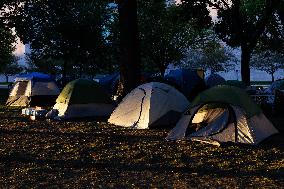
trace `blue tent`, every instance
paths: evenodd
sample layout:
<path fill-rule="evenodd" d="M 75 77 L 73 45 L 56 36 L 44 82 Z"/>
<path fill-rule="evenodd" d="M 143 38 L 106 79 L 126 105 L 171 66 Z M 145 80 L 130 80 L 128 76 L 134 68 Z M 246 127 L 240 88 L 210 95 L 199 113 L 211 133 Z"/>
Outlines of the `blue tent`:
<path fill-rule="evenodd" d="M 119 80 L 119 73 L 114 73 L 109 75 L 108 75 L 102 78 L 98 81 L 101 86 L 107 90 L 110 94 L 114 94 L 116 89 L 115 89 L 117 84 Z"/>
<path fill-rule="evenodd" d="M 38 72 L 31 72 L 33 73 L 28 73 L 20 74 L 16 77 L 15 81 L 33 80 L 34 81 L 53 81 L 54 79 L 54 78 L 47 74 L 42 73 Z"/>
<path fill-rule="evenodd" d="M 207 86 L 209 87 L 213 87 L 215 86 L 224 84 L 226 81 L 224 78 L 217 74 L 216 74 L 212 73 L 214 74 L 209 75 L 205 80 Z"/>
<path fill-rule="evenodd" d="M 188 97 L 189 100 L 192 100 L 197 94 L 207 88 L 204 81 L 198 74 L 196 70 L 188 69 L 177 69 L 175 70 L 171 70 L 166 76 L 165 74 L 165 79 L 168 81 L 181 91 L 184 95 Z"/>

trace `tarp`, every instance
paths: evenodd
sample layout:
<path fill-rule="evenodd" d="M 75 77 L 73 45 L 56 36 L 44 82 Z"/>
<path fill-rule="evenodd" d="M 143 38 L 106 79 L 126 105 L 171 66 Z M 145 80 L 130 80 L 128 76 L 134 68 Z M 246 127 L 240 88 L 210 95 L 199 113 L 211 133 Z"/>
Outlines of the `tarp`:
<path fill-rule="evenodd" d="M 47 74 L 42 73 L 38 72 L 33 72 L 31 73 L 19 74 L 15 79 L 15 81 L 23 81 L 27 80 L 40 81 L 53 81 L 54 79 L 54 78 Z"/>

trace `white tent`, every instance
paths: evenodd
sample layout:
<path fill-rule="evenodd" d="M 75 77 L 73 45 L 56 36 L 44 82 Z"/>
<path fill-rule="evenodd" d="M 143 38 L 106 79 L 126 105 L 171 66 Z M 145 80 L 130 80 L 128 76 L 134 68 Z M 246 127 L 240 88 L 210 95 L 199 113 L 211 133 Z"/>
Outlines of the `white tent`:
<path fill-rule="evenodd" d="M 238 88 L 226 86 L 221 86 L 219 87 L 212 88 L 202 93 L 196 98 L 191 107 L 180 119 L 175 128 L 172 129 L 166 139 L 169 140 L 174 140 L 187 139 L 201 141 L 210 143 L 219 144 L 222 142 L 230 142 L 252 144 L 258 144 L 268 137 L 278 132 L 272 124 L 261 111 L 252 101 L 245 92 Z"/>
<path fill-rule="evenodd" d="M 52 105 L 55 101 L 60 92 L 59 88 L 56 84 L 48 75 L 36 73 L 36 74 L 32 73 L 34 74 L 29 74 L 24 77 L 16 77 L 14 86 L 11 91 L 8 99 L 6 103 L 7 106 L 45 106 Z"/>
<path fill-rule="evenodd" d="M 146 84 L 140 85 L 126 96 L 114 111 L 108 121 L 109 123 L 120 126 L 126 127 L 130 127 L 140 129 L 152 128 L 156 127 L 171 126 L 175 125 L 178 120 L 183 112 L 189 105 L 189 103 L 185 96 L 178 91 L 174 88 L 166 84 L 156 82 L 152 82 Z"/>

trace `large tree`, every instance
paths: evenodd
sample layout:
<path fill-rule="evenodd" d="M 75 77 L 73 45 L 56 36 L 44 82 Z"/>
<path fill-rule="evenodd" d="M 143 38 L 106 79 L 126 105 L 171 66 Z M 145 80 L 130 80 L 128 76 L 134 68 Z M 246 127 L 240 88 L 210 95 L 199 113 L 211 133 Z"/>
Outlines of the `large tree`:
<path fill-rule="evenodd" d="M 5 1 L 0 1 L 0 45 L 1 43 L 0 50 L 0 72 L 3 73 L 4 73 L 7 67 L 14 61 L 14 57 L 13 52 L 15 50 L 15 46 L 14 44 L 16 39 L 12 32 L 12 28 L 9 27 L 7 20 L 5 17 L 5 10 L 7 7 L 7 6 Z"/>
<path fill-rule="evenodd" d="M 189 49 L 187 57 L 186 57 L 183 62 L 185 67 L 189 67 L 202 68 L 206 73 L 206 71 L 210 71 L 212 73 L 223 71 L 227 71 L 231 70 L 234 66 L 237 60 L 232 51 L 232 49 L 227 46 L 223 43 L 214 34 L 213 35 L 211 30 L 208 30 L 208 32 L 206 36 L 203 40 L 201 40 L 199 44 L 194 47 Z"/>
<path fill-rule="evenodd" d="M 63 77 L 70 73 L 77 72 L 79 76 L 91 69 L 93 70 L 94 74 L 101 71 L 108 62 L 106 58 L 106 30 L 105 23 L 110 19 L 109 14 L 108 3 L 102 0 L 80 1 L 74 0 L 70 1 L 56 0 L 27 0 L 12 14 L 10 21 L 15 24 L 17 33 L 23 41 L 30 44 L 32 56 L 35 63 L 45 63 L 48 61 L 54 60 L 54 62 L 63 62 L 63 64 L 58 66 L 62 66 L 62 71 Z"/>
<path fill-rule="evenodd" d="M 139 42 L 138 40 L 139 36 L 138 32 L 137 11 L 137 0 L 117 0 L 118 5 L 119 19 L 120 43 L 120 62 L 121 82 L 123 87 L 122 92 L 121 90 L 122 95 L 126 94 L 136 87 L 140 82 L 140 59 Z"/>
<path fill-rule="evenodd" d="M 280 69 L 284 69 L 284 54 L 279 53 L 275 51 L 267 50 L 265 51 L 261 50 L 253 53 L 251 64 L 255 69 L 261 70 L 266 72 L 271 75 L 271 79 L 273 83 L 274 81 L 274 73 Z"/>
<path fill-rule="evenodd" d="M 279 14 L 278 6 L 283 6 L 283 1 L 279 0 L 258 0 L 254 1 L 246 0 L 229 0 L 231 1 L 224 0 L 216 1 L 207 1 L 208 4 L 218 10 L 218 20 L 215 29 L 221 39 L 231 46 L 241 48 L 241 73 L 243 82 L 247 85 L 250 85 L 250 61 L 252 53 L 258 42 L 260 37 L 265 31 L 269 24 L 275 20 L 275 16 Z"/>
<path fill-rule="evenodd" d="M 189 4 L 185 3 L 181 5 L 168 4 L 163 0 L 140 0 L 138 4 L 139 5 L 138 9 L 139 21 L 140 37 L 143 67 L 153 71 L 154 68 L 158 68 L 158 70 L 163 76 L 168 64 L 177 63 L 186 55 L 188 47 L 200 42 L 200 39 L 204 29 L 210 26 L 211 22 L 209 15 L 209 11 L 207 10 L 205 5 L 195 4 Z"/>

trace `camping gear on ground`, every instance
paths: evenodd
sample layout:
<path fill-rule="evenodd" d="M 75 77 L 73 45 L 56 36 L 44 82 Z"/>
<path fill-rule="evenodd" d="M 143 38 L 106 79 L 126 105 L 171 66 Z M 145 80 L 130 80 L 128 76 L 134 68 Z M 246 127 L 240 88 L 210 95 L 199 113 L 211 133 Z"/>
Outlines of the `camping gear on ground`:
<path fill-rule="evenodd" d="M 130 92 L 122 101 L 114 111 L 108 121 L 109 123 L 120 126 L 133 128 L 140 129 L 174 126 L 178 120 L 185 109 L 189 106 L 189 102 L 184 95 L 174 88 L 166 84 L 161 83 L 157 82 L 151 82 L 139 86 L 135 89 Z"/>
<path fill-rule="evenodd" d="M 45 116 L 47 119 L 53 119 L 58 116 L 59 112 L 57 109 L 53 109 L 49 111 Z"/>
<path fill-rule="evenodd" d="M 31 115 L 33 110 L 36 108 L 30 107 L 30 108 L 26 108 L 22 109 L 22 115 Z"/>
<path fill-rule="evenodd" d="M 198 74 L 196 70 L 188 69 L 178 69 L 174 70 L 171 70 L 166 76 L 165 74 L 165 79 L 172 85 L 182 92 L 190 101 L 194 99 L 195 96 L 197 96 L 197 94 L 206 89 L 206 86 L 204 81 Z"/>
<path fill-rule="evenodd" d="M 228 86 L 217 86 L 207 90 L 200 94 L 193 102 L 190 108 L 184 114 L 177 124 L 175 128 L 171 130 L 166 140 L 173 140 L 186 139 L 203 141 L 215 143 L 230 142 L 252 144 L 258 144 L 266 138 L 278 132 L 254 102 L 250 98 L 245 91 L 236 87 Z"/>
<path fill-rule="evenodd" d="M 210 74 L 205 80 L 206 85 L 209 87 L 213 87 L 215 86 L 224 84 L 226 81 L 224 78 L 217 74 L 213 73 L 214 74 Z"/>
<path fill-rule="evenodd" d="M 67 119 L 89 117 L 109 117 L 114 108 L 112 101 L 106 91 L 96 82 L 91 80 L 83 79 L 77 79 L 67 84 L 62 91 L 58 97 L 54 106 L 53 109 L 58 110 L 58 116 L 63 119 Z"/>
<path fill-rule="evenodd" d="M 45 119 L 45 116 L 48 111 L 40 107 L 37 107 L 31 111 L 30 119 L 33 120 L 41 120 Z"/>
<path fill-rule="evenodd" d="M 54 104 L 56 99 L 60 92 L 59 88 L 57 86 L 52 77 L 46 74 L 39 73 L 35 72 L 28 74 L 22 74 L 17 77 L 16 77 L 14 86 L 10 93 L 9 97 L 6 103 L 7 106 L 24 106 L 22 107 L 31 106 L 50 106 Z"/>

